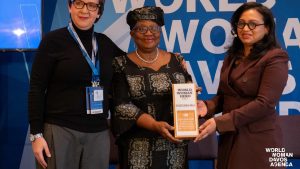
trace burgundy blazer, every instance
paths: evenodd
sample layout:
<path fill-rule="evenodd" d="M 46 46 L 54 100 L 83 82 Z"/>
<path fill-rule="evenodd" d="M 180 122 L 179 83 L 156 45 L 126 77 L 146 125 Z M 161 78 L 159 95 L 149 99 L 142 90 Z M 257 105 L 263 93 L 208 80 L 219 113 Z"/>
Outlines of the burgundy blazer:
<path fill-rule="evenodd" d="M 282 134 L 277 117 L 277 113 L 275 107 L 279 100 L 287 81 L 288 75 L 288 56 L 286 52 L 281 49 L 273 49 L 266 53 L 263 57 L 253 60 L 246 60 L 240 63 L 241 65 L 232 70 L 235 63 L 235 59 L 230 59 L 230 57 L 226 57 L 221 70 L 220 81 L 217 95 L 210 100 L 207 100 L 208 114 L 215 114 L 223 111 L 222 116 L 216 116 L 215 119 L 218 131 L 220 135 L 219 140 L 218 158 L 217 169 L 259 169 L 276 168 L 270 166 L 269 158 L 273 155 L 266 152 L 265 148 L 282 148 Z"/>

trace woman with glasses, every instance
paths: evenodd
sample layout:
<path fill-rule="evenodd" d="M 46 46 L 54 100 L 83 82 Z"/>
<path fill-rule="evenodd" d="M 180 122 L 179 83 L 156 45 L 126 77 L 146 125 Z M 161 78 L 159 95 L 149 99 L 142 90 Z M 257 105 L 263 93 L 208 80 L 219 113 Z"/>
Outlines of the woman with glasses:
<path fill-rule="evenodd" d="M 213 132 L 218 131 L 220 135 L 217 164 L 217 169 L 253 169 L 282 168 L 272 161 L 272 153 L 266 151 L 269 148 L 282 148 L 282 133 L 277 119 L 278 113 L 275 109 L 279 101 L 279 99 L 287 82 L 288 74 L 288 56 L 286 52 L 282 50 L 276 39 L 274 18 L 270 9 L 256 2 L 248 2 L 239 7 L 234 13 L 231 20 L 232 31 L 235 37 L 228 51 L 221 70 L 220 81 L 217 95 L 210 100 L 206 100 L 201 115 L 208 119 L 204 124 L 199 127 L 200 133 L 195 141 L 201 140 Z M 220 116 L 213 117 L 213 115 L 222 112 Z"/>
<path fill-rule="evenodd" d="M 118 56 L 124 54 L 108 37 L 100 33 L 94 32 L 94 25 L 100 18 L 103 13 L 104 5 L 104 0 L 68 0 L 68 7 L 71 18 L 69 25 L 65 27 L 50 32 L 42 39 L 32 67 L 29 96 L 29 107 L 30 137 L 34 154 L 37 161 L 37 168 L 60 169 L 107 169 L 109 165 L 109 153 L 110 143 L 107 119 L 111 96 L 112 62 L 113 56 Z"/>
<path fill-rule="evenodd" d="M 136 47 L 135 51 L 129 53 L 115 58 L 113 61 L 114 74 L 113 75 L 113 95 L 115 110 L 112 117 L 113 123 L 112 128 L 117 138 L 117 142 L 119 149 L 119 156 L 120 168 L 124 169 L 135 168 L 160 169 L 169 169 L 174 168 L 181 169 L 188 168 L 187 159 L 187 143 L 179 140 L 173 137 L 172 95 L 172 83 L 186 83 L 191 81 L 191 77 L 181 65 L 182 60 L 182 56 L 177 56 L 158 47 L 160 40 L 161 32 L 161 28 L 164 24 L 164 13 L 162 9 L 158 7 L 142 7 L 129 12 L 127 16 L 127 22 L 130 27 L 130 34 L 134 42 Z"/>

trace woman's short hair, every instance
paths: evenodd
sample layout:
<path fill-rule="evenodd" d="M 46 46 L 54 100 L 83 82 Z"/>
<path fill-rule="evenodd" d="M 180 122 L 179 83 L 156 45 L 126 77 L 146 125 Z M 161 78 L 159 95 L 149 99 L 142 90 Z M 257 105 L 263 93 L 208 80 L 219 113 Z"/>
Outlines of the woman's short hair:
<path fill-rule="evenodd" d="M 97 13 L 101 16 L 95 20 L 95 23 L 98 22 L 98 21 L 102 15 L 104 10 L 104 8 L 105 0 L 99 0 L 100 8 L 99 9 L 99 13 Z M 72 4 L 75 0 L 68 0 L 68 4 L 70 8 Z"/>

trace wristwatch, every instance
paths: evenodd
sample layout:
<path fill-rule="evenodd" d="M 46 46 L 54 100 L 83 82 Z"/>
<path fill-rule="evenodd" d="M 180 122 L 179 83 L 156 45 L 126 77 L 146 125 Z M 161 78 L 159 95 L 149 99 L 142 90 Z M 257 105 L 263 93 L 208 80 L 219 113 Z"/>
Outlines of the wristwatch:
<path fill-rule="evenodd" d="M 35 134 L 34 135 L 32 134 L 31 133 L 29 138 L 31 142 L 35 141 L 38 137 L 39 138 L 43 137 L 43 134 L 42 133 L 39 133 Z"/>

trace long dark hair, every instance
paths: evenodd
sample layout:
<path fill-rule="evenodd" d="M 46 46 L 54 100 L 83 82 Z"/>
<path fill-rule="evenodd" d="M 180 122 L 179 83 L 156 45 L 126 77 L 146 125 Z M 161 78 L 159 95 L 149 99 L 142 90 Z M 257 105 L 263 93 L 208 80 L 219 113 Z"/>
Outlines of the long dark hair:
<path fill-rule="evenodd" d="M 102 15 L 104 10 L 104 8 L 105 0 L 99 0 L 100 8 L 98 14 L 100 14 L 100 17 L 98 18 L 96 18 L 95 23 L 98 22 L 98 21 Z M 72 4 L 75 0 L 68 0 L 68 4 L 70 8 Z"/>
<path fill-rule="evenodd" d="M 234 12 L 232 17 L 231 20 L 231 26 L 233 31 L 237 33 L 237 28 L 236 23 L 239 21 L 240 17 L 243 13 L 244 12 L 248 10 L 253 9 L 260 13 L 263 17 L 264 22 L 265 26 L 269 29 L 268 35 L 267 33 L 261 40 L 254 44 L 251 50 L 248 58 L 250 59 L 254 59 L 258 58 L 262 56 L 269 50 L 273 48 L 280 48 L 280 45 L 276 37 L 275 28 L 275 24 L 273 15 L 270 9 L 259 3 L 253 2 L 247 2 L 249 3 L 245 3 L 241 6 Z M 242 55 L 244 46 L 240 39 L 237 36 L 233 41 L 227 52 L 228 55 L 232 57 L 236 57 Z"/>

